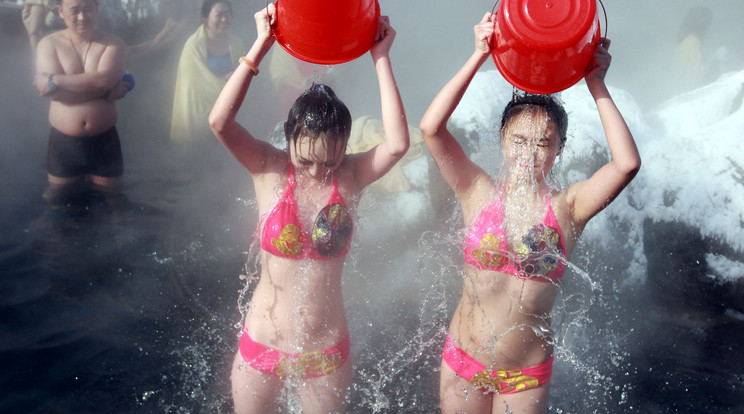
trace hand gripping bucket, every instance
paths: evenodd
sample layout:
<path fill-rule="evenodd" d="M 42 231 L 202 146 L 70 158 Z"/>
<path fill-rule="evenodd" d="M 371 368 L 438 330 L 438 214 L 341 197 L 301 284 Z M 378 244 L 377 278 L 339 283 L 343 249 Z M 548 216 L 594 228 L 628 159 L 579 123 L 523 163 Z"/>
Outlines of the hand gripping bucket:
<path fill-rule="evenodd" d="M 338 64 L 353 60 L 367 52 L 375 43 L 380 13 L 380 8 L 377 0 L 276 0 L 276 20 L 272 31 L 278 43 L 290 54 L 301 60 L 317 64 Z"/>
<path fill-rule="evenodd" d="M 565 90 L 576 83 L 584 77 L 586 68 L 591 61 L 601 35 L 596 0 L 502 0 L 494 20 L 495 29 L 492 56 L 499 71 L 510 84 L 524 91 L 537 94 L 550 94 Z"/>

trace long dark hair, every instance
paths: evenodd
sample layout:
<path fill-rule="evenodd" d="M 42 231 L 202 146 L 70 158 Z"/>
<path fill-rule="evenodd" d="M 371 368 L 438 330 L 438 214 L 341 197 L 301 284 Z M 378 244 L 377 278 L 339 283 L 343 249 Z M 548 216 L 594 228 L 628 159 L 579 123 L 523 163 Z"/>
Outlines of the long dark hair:
<path fill-rule="evenodd" d="M 350 135 L 352 119 L 349 111 L 345 104 L 341 101 L 330 87 L 326 85 L 314 83 L 310 88 L 297 98 L 290 110 L 284 126 L 285 135 L 288 145 L 296 145 L 298 139 L 302 136 L 315 140 L 322 135 L 333 142 L 334 146 L 340 143 L 345 146 Z"/>

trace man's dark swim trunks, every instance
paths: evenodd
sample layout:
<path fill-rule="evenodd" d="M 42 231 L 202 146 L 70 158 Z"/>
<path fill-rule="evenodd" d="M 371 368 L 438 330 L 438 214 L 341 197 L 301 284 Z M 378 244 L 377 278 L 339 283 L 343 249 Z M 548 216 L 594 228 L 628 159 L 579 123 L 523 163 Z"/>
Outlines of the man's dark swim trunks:
<path fill-rule="evenodd" d="M 119 137 L 116 128 L 113 127 L 107 131 L 94 136 L 84 137 L 75 137 L 66 135 L 52 127 L 49 138 L 47 166 L 49 174 L 59 177 L 67 178 L 85 175 L 92 175 L 106 177 L 120 177 L 123 173 L 123 161 Z"/>

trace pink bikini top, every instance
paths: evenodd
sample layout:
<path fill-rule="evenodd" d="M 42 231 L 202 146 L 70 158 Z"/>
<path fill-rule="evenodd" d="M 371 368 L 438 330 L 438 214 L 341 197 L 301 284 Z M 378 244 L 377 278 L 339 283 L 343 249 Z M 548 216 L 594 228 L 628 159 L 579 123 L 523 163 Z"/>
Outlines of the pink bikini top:
<path fill-rule="evenodd" d="M 283 194 L 265 218 L 261 239 L 261 248 L 273 255 L 296 260 L 305 259 L 327 259 L 347 253 L 349 249 L 353 226 L 352 222 L 343 199 L 338 189 L 336 178 L 334 176 L 332 191 L 328 205 L 321 210 L 317 217 L 310 233 L 304 232 L 297 213 L 297 208 L 293 194 L 296 183 L 292 163 L 288 169 L 288 184 Z"/>
<path fill-rule="evenodd" d="M 567 266 L 565 258 L 563 236 L 551 206 L 550 195 L 547 199 L 547 212 L 542 222 L 530 229 L 513 252 L 509 250 L 503 225 L 504 208 L 500 197 L 482 210 L 471 225 L 463 246 L 466 261 L 480 269 L 486 269 L 510 274 L 516 277 L 546 282 L 556 282 L 561 279 Z"/>

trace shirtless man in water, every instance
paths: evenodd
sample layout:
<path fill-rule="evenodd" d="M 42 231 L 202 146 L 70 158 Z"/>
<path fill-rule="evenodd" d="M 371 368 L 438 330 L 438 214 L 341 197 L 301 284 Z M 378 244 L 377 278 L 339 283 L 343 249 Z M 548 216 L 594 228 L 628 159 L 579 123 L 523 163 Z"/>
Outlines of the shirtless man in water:
<path fill-rule="evenodd" d="M 114 101 L 125 96 L 129 85 L 121 80 L 124 69 L 124 43 L 116 36 L 98 31 L 95 26 L 99 10 L 97 0 L 58 0 L 57 9 L 67 28 L 43 37 L 37 48 L 35 84 L 40 96 L 51 99 L 49 121 L 52 127 L 49 140 L 48 161 L 48 178 L 50 187 L 45 196 L 53 196 L 74 184 L 83 182 L 87 177 L 95 189 L 110 193 L 118 188 L 123 172 L 123 163 L 119 138 L 115 125 L 117 121 L 117 110 Z"/>

